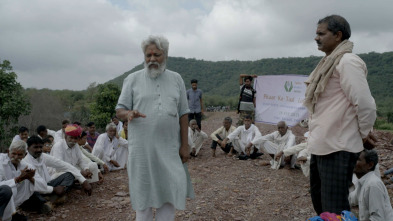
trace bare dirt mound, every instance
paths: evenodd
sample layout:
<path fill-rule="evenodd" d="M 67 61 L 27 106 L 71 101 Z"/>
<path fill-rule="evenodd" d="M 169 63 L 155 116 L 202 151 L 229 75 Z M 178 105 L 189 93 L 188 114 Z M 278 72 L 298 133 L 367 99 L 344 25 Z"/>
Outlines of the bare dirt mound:
<path fill-rule="evenodd" d="M 204 144 L 199 156 L 189 161 L 189 169 L 196 195 L 195 199 L 187 201 L 187 210 L 176 212 L 176 220 L 290 220 L 303 220 L 315 216 L 309 192 L 309 181 L 300 170 L 289 170 L 288 166 L 277 171 L 272 170 L 269 166 L 258 166 L 262 160 L 270 160 L 270 157 L 263 155 L 261 159 L 242 161 L 226 157 L 222 151 L 217 149 L 216 158 L 212 158 L 210 146 L 211 138 Z M 100 185 L 94 185 L 92 196 L 87 196 L 80 190 L 72 190 L 68 195 L 66 203 L 55 208 L 51 214 L 43 215 L 31 213 L 27 215 L 33 220 L 135 220 L 135 213 L 131 208 L 128 192 L 128 180 L 126 171 L 122 170 L 105 175 L 104 183 Z M 376 131 L 379 141 L 376 149 L 380 155 L 381 172 L 393 166 L 392 152 L 393 145 L 388 144 L 393 137 L 392 133 Z M 224 117 L 231 116 L 235 124 L 238 118 L 234 112 L 215 112 L 206 114 L 207 118 L 202 123 L 202 130 L 209 135 L 216 129 L 221 126 Z M 256 123 L 263 135 L 275 131 L 277 127 Z M 291 129 L 297 137 L 298 144 L 302 139 L 302 135 L 307 131 L 303 128 L 296 126 Z M 393 196 L 393 191 L 388 184 L 389 195 Z M 388 178 L 384 178 L 385 182 L 390 182 Z"/>

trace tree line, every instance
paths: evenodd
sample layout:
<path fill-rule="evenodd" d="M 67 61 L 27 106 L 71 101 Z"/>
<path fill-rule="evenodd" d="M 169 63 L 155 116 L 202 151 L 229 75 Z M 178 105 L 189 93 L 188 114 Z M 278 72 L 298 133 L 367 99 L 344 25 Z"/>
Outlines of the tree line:
<path fill-rule="evenodd" d="M 16 80 L 17 74 L 12 71 L 11 63 L 6 60 L 0 60 L 0 121 L 1 125 L 0 132 L 0 147 L 6 146 L 6 137 L 17 134 L 17 125 L 23 125 L 29 128 L 32 134 L 38 125 L 43 124 L 51 129 L 60 129 L 62 119 L 68 119 L 85 124 L 90 121 L 94 121 L 101 132 L 108 121 L 115 113 L 114 109 L 125 77 L 135 71 L 143 68 L 143 64 L 138 65 L 129 71 L 103 84 L 92 83 L 83 91 L 36 89 L 32 88 L 24 89 Z M 238 81 L 239 75 L 243 73 L 261 75 L 283 75 L 288 74 L 309 75 L 322 57 L 315 56 L 300 58 L 271 58 L 254 61 L 208 61 L 191 58 L 169 57 L 167 64 L 168 68 L 181 74 L 188 89 L 191 79 L 198 79 L 198 87 L 204 91 L 204 106 L 225 106 L 236 107 L 239 95 L 239 88 Z M 383 117 L 387 123 L 393 123 L 393 52 L 377 53 L 372 52 L 358 55 L 366 62 L 368 69 L 368 82 L 372 93 L 377 103 L 379 117 Z"/>

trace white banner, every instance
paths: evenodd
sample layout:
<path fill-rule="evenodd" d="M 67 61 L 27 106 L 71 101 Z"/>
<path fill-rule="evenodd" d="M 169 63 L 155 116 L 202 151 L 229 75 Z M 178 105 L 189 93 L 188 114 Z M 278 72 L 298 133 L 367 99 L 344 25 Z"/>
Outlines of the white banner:
<path fill-rule="evenodd" d="M 308 118 L 308 111 L 303 105 L 306 87 L 304 83 L 308 76 L 298 75 L 266 75 L 264 76 L 258 76 L 255 80 L 254 87 L 257 92 L 256 95 L 256 105 L 255 114 L 256 122 L 271 124 L 276 124 L 280 121 L 285 121 L 288 126 L 294 126 L 302 120 Z"/>

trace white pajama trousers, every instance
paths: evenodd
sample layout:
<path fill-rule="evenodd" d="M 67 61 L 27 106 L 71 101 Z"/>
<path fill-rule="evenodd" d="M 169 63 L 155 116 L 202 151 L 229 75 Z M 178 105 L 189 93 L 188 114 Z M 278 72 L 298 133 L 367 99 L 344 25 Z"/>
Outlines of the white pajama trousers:
<path fill-rule="evenodd" d="M 166 203 L 161 206 L 161 207 L 156 209 L 155 221 L 173 221 L 175 217 L 175 207 L 170 203 Z M 136 213 L 136 221 L 153 221 L 153 212 L 151 207 L 150 207 L 143 210 L 137 210 Z"/>

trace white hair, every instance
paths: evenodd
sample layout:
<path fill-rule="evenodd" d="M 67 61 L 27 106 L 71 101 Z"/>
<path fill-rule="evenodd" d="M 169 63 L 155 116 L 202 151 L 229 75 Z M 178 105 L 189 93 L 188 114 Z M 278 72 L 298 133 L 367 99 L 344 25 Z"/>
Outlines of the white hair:
<path fill-rule="evenodd" d="M 27 145 L 26 142 L 25 142 L 21 140 L 17 140 L 13 142 L 12 142 L 9 148 L 9 152 L 11 152 L 15 150 L 23 150 L 25 153 L 27 149 Z"/>
<path fill-rule="evenodd" d="M 108 131 L 110 129 L 117 129 L 116 123 L 115 125 L 112 121 L 111 123 L 107 124 L 106 127 L 106 131 Z"/>
<path fill-rule="evenodd" d="M 159 50 L 163 51 L 166 57 L 168 57 L 169 43 L 169 41 L 163 36 L 158 36 L 150 35 L 148 38 L 143 41 L 142 40 L 141 47 L 142 48 L 144 55 L 146 50 L 146 49 L 149 45 L 154 44 Z"/>

